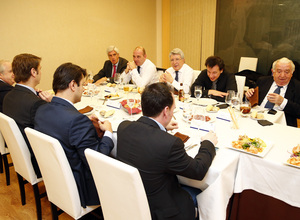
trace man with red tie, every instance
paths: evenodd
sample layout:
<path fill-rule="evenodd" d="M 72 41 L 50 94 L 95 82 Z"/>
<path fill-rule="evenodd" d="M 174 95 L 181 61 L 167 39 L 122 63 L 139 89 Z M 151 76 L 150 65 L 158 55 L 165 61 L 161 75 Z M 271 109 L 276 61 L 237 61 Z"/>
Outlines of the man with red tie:
<path fill-rule="evenodd" d="M 107 49 L 107 53 L 109 60 L 106 60 L 103 67 L 93 78 L 95 84 L 98 85 L 102 83 L 107 81 L 109 79 L 113 79 L 116 73 L 121 73 L 126 69 L 128 61 L 125 59 L 121 57 L 119 57 L 119 49 L 114 46 L 109 46 Z"/>

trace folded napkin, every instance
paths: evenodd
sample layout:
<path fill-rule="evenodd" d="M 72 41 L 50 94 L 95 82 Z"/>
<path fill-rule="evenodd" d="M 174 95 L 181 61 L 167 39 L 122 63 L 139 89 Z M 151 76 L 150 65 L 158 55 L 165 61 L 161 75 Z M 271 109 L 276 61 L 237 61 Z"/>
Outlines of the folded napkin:
<path fill-rule="evenodd" d="M 124 101 L 120 102 L 123 107 L 127 110 L 129 114 L 136 114 L 140 113 L 142 111 L 140 105 L 140 100 L 137 100 L 136 104 L 137 103 L 138 103 L 138 107 L 133 107 L 131 110 L 127 104 L 127 100 L 122 100 Z M 131 112 L 132 109 L 132 113 Z"/>
<path fill-rule="evenodd" d="M 92 118 L 91 120 L 97 132 L 98 137 L 101 138 L 103 137 L 104 133 L 105 132 L 101 130 L 98 121 L 99 123 L 99 119 L 95 118 Z"/>
<path fill-rule="evenodd" d="M 257 105 L 258 105 L 259 97 L 259 89 L 257 86 L 254 90 L 254 92 L 252 96 L 248 98 L 249 101 L 251 105 L 251 107 L 253 107 Z"/>
<path fill-rule="evenodd" d="M 78 110 L 81 114 L 84 114 L 89 112 L 93 110 L 93 107 L 89 106 L 86 106 L 85 108 Z"/>
<path fill-rule="evenodd" d="M 121 108 L 121 104 L 119 102 L 115 101 L 108 100 L 106 104 L 106 106 L 108 106 L 116 109 L 120 109 Z"/>
<path fill-rule="evenodd" d="M 179 132 L 177 132 L 173 135 L 180 138 L 183 142 L 184 144 L 190 137 Z"/>
<path fill-rule="evenodd" d="M 265 126 L 273 125 L 273 123 L 267 120 L 259 120 L 257 121 L 260 125 Z"/>

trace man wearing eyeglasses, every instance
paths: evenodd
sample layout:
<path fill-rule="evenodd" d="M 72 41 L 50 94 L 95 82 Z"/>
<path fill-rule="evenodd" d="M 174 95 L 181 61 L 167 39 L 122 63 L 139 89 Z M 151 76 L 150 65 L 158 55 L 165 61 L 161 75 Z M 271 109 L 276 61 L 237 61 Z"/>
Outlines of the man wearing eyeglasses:
<path fill-rule="evenodd" d="M 190 88 L 192 83 L 193 77 L 193 69 L 186 64 L 185 63 L 184 53 L 183 53 L 181 49 L 177 48 L 175 48 L 170 52 L 169 56 L 171 64 L 171 67 L 166 70 L 166 72 L 161 75 L 159 81 L 162 82 L 167 82 L 171 84 L 178 91 L 180 88 L 180 83 L 183 83 L 183 89 L 185 93 L 190 93 Z"/>
<path fill-rule="evenodd" d="M 258 79 L 256 83 L 259 88 L 259 105 L 264 108 L 271 109 L 280 110 L 284 111 L 286 119 L 287 125 L 297 127 L 297 118 L 300 118 L 300 83 L 297 79 L 292 78 L 295 67 L 294 63 L 290 60 L 284 57 L 273 62 L 272 70 L 273 76 L 265 76 Z M 248 98 L 253 96 L 254 92 L 253 87 L 246 92 L 246 95 Z"/>

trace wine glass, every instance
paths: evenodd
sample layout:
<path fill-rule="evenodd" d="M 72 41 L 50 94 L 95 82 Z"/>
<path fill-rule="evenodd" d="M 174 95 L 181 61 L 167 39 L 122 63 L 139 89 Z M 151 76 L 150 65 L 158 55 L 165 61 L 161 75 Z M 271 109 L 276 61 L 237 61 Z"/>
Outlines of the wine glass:
<path fill-rule="evenodd" d="M 95 85 L 96 84 L 88 83 L 88 93 L 91 98 L 91 101 L 93 101 L 93 99 L 95 92 Z"/>
<path fill-rule="evenodd" d="M 131 111 L 130 112 L 130 116 L 132 120 L 132 109 L 136 101 L 134 95 L 132 93 L 128 93 L 127 96 L 127 104 Z"/>
<path fill-rule="evenodd" d="M 227 94 L 225 98 L 225 102 L 229 105 L 232 105 L 232 100 L 231 102 L 232 99 L 235 95 L 235 91 L 233 90 L 229 90 L 228 89 Z"/>
<path fill-rule="evenodd" d="M 194 93 L 195 98 L 196 96 L 197 102 L 198 104 L 199 102 L 199 100 L 202 95 L 202 86 L 195 86 Z"/>
<path fill-rule="evenodd" d="M 192 108 L 190 104 L 188 103 L 184 103 L 183 108 L 183 117 L 184 121 L 189 122 L 190 122 L 190 121 L 192 118 Z"/>
<path fill-rule="evenodd" d="M 232 104 L 235 109 L 237 109 L 237 107 L 240 103 L 240 101 L 239 94 L 235 92 L 234 95 L 231 100 Z"/>

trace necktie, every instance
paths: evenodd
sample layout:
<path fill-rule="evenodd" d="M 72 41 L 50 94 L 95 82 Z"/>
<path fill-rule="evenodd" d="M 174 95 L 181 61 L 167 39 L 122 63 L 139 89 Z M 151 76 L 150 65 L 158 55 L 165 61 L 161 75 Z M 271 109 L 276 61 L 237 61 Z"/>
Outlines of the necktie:
<path fill-rule="evenodd" d="M 114 79 L 116 72 L 116 65 L 114 63 L 113 68 L 113 76 L 112 76 Z"/>
<path fill-rule="evenodd" d="M 137 65 L 137 70 L 140 75 L 140 68 L 142 67 L 138 66 Z"/>
<path fill-rule="evenodd" d="M 216 80 L 212 82 L 212 88 L 210 89 L 216 90 L 217 88 L 217 80 Z"/>
<path fill-rule="evenodd" d="M 176 73 L 175 77 L 175 81 L 179 82 L 178 81 L 178 72 L 180 71 L 175 71 L 175 75 Z"/>
<path fill-rule="evenodd" d="M 275 104 L 268 101 L 267 102 L 265 106 L 265 108 L 272 109 L 273 108 Z M 278 86 L 274 91 L 274 93 L 279 94 L 280 94 L 280 90 L 282 87 L 283 86 Z"/>

